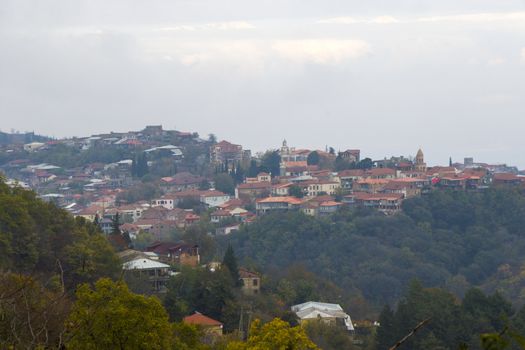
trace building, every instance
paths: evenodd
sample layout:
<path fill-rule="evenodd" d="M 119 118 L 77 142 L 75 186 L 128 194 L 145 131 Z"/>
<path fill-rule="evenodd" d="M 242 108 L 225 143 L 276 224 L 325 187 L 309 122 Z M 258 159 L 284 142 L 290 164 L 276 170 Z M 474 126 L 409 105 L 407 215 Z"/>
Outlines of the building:
<path fill-rule="evenodd" d="M 262 199 L 256 201 L 256 207 L 257 215 L 261 215 L 271 211 L 286 211 L 290 210 L 299 209 L 303 201 L 295 197 L 286 197 L 270 197 Z"/>
<path fill-rule="evenodd" d="M 183 318 L 183 323 L 194 325 L 202 329 L 205 334 L 208 335 L 223 336 L 223 324 L 219 321 L 213 319 L 202 314 L 196 311 L 193 315 L 187 316 Z"/>
<path fill-rule="evenodd" d="M 339 304 L 334 304 L 310 301 L 308 302 L 292 306 L 291 309 L 297 316 L 299 323 L 303 325 L 308 322 L 319 320 L 327 324 L 334 326 L 340 326 L 345 328 L 349 331 L 354 331 L 354 327 L 350 317 L 342 308 Z"/>
<path fill-rule="evenodd" d="M 339 155 L 345 160 L 351 163 L 356 163 L 360 161 L 360 150 L 356 149 L 350 149 L 343 152 L 339 152 Z"/>
<path fill-rule="evenodd" d="M 247 200 L 249 201 L 256 198 L 265 197 L 271 193 L 272 185 L 270 182 L 256 182 L 239 184 L 236 188 L 235 193 L 236 198 Z"/>
<path fill-rule="evenodd" d="M 200 262 L 199 247 L 198 245 L 181 242 L 176 243 L 172 242 L 156 242 L 147 247 L 145 251 L 156 253 L 161 261 L 171 264 L 191 266 L 193 267 L 198 266 Z"/>
<path fill-rule="evenodd" d="M 248 270 L 243 268 L 239 268 L 239 277 L 242 282 L 242 287 L 241 289 L 243 293 L 247 295 L 251 295 L 258 294 L 260 291 L 261 280 L 259 275 L 253 272 L 248 271 Z"/>
<path fill-rule="evenodd" d="M 241 145 L 236 145 L 224 140 L 210 147 L 210 159 L 213 164 L 229 164 L 230 166 L 242 161 L 243 157 L 243 150 Z"/>
<path fill-rule="evenodd" d="M 415 161 L 414 164 L 414 170 L 420 172 L 426 172 L 427 168 L 427 166 L 424 160 L 424 155 L 422 150 L 420 149 L 419 149 L 416 155 Z"/>
<path fill-rule="evenodd" d="M 151 286 L 152 291 L 159 292 L 166 292 L 166 285 L 171 275 L 170 272 L 170 266 L 166 264 L 146 258 L 139 258 L 124 263 L 122 268 L 126 271 L 134 274 L 138 278 L 146 280 Z"/>

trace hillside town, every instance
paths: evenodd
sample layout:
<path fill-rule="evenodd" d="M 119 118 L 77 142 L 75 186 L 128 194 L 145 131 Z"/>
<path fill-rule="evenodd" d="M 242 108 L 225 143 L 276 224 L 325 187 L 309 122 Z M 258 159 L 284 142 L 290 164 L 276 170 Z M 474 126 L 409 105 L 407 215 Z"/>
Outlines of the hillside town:
<path fill-rule="evenodd" d="M 75 215 L 91 221 L 97 220 L 104 232 L 110 233 L 114 218 L 119 215 L 123 229 L 134 239 L 146 231 L 161 241 L 171 230 L 188 227 L 204 220 L 214 225 L 213 235 L 228 234 L 253 221 L 256 217 L 272 211 L 300 210 L 311 216 L 329 215 L 344 207 L 364 207 L 377 209 L 387 215 L 400 211 L 403 199 L 423 195 L 433 189 L 449 189 L 467 191 L 481 191 L 494 185 L 525 186 L 525 177 L 514 166 L 480 163 L 466 157 L 462 163 L 450 162 L 445 165 L 427 165 L 421 148 L 411 155 L 374 160 L 362 157 L 360 149 L 350 149 L 336 152 L 333 148 L 322 150 L 301 149 L 289 146 L 285 140 L 282 145 L 263 154 L 253 154 L 241 146 L 225 140 L 218 142 L 212 134 L 209 139 L 202 139 L 195 133 L 165 130 L 160 126 L 149 126 L 138 132 L 100 134 L 82 138 L 50 140 L 30 134 L 4 134 L 1 140 L 0 169 L 7 177 L 8 183 L 35 190 L 42 199 L 53 202 Z M 75 159 L 75 165 L 68 161 L 68 155 Z"/>
<path fill-rule="evenodd" d="M 313 217 L 329 216 L 349 208 L 373 209 L 387 217 L 400 211 L 404 200 L 442 190 L 481 192 L 495 186 L 525 188 L 525 175 L 515 167 L 499 164 L 479 163 L 468 157 L 461 164 L 450 160 L 448 165 L 427 165 L 422 148 L 410 155 L 375 160 L 362 156 L 360 149 L 337 151 L 330 147 L 320 150 L 301 149 L 289 146 L 285 139 L 278 148 L 255 154 L 239 145 L 223 140 L 219 142 L 213 134 L 204 140 L 198 134 L 164 129 L 158 124 L 135 132 L 100 134 L 82 138 L 52 139 L 32 134 L 1 134 L 0 169 L 8 186 L 34 190 L 42 200 L 53 203 L 80 219 L 96 224 L 116 250 L 123 270 L 129 273 L 128 284 L 142 283 L 142 292 L 159 295 L 167 294 L 170 279 L 186 268 L 204 267 L 213 272 L 225 265 L 217 254 L 201 261 L 201 247 L 191 235 L 191 229 L 198 226 L 206 235 L 216 238 L 229 235 L 273 212 L 297 211 Z M 290 307 L 298 323 L 321 319 L 328 324 L 338 325 L 352 334 L 378 326 L 374 321 L 353 321 L 339 304 L 316 301 L 309 301 Z M 263 281 L 260 273 L 239 266 L 238 277 L 241 293 L 248 298 L 259 295 Z M 198 312 L 183 317 L 183 322 L 201 327 L 212 340 L 223 335 L 223 323 Z"/>

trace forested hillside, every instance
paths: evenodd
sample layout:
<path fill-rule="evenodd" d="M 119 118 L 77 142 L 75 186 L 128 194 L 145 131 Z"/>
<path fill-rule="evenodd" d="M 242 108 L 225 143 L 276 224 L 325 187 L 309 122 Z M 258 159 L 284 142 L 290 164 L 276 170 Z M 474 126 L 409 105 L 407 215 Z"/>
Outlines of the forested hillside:
<path fill-rule="evenodd" d="M 109 243 L 99 232 L 95 226 L 80 219 L 75 219 L 67 212 L 58 208 L 54 205 L 37 199 L 35 193 L 18 188 L 10 188 L 0 180 L 0 271 L 20 272 L 44 280 L 55 277 L 63 280 L 66 288 L 73 288 L 80 282 L 92 282 L 103 276 L 116 277 L 120 270 L 119 262 Z"/>
<path fill-rule="evenodd" d="M 300 263 L 313 272 L 334 282 L 346 291 L 348 304 L 362 303 L 362 295 L 373 309 L 386 304 L 392 305 L 399 299 L 411 280 L 417 278 L 426 286 L 436 286 L 445 287 L 460 297 L 472 286 L 480 286 L 488 292 L 499 290 L 519 305 L 525 300 L 525 278 L 523 272 L 525 268 L 525 199 L 520 192 L 504 189 L 492 189 L 482 193 L 450 192 L 436 192 L 404 202 L 403 213 L 387 217 L 374 212 L 344 210 L 332 217 L 322 218 L 313 218 L 298 212 L 291 212 L 265 216 L 232 236 L 230 240 L 238 254 L 247 261 L 251 261 L 267 270 L 272 268 L 281 269 L 295 263 Z"/>

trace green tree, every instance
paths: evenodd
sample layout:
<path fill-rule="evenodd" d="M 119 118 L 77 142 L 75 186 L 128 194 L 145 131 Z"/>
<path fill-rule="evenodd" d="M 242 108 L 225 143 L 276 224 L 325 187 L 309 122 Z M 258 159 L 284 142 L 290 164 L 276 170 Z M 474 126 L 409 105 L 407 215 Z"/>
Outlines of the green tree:
<path fill-rule="evenodd" d="M 280 166 L 281 158 L 278 151 L 276 150 L 270 150 L 265 152 L 263 156 L 261 158 L 261 166 L 259 170 L 261 171 L 265 171 L 271 173 L 272 176 L 278 176 L 280 173 Z"/>
<path fill-rule="evenodd" d="M 233 249 L 231 245 L 229 245 L 227 249 L 223 258 L 222 265 L 224 267 L 226 267 L 231 275 L 234 285 L 239 285 L 239 271 L 236 257 Z"/>
<path fill-rule="evenodd" d="M 171 347 L 173 339 L 172 329 L 166 313 L 159 301 L 153 297 L 147 297 L 131 293 L 123 282 L 113 282 L 108 279 L 101 279 L 95 285 L 95 290 L 91 289 L 86 283 L 78 288 L 76 295 L 77 299 L 74 305 L 67 323 L 68 327 L 68 336 L 67 347 L 74 349 L 167 349 Z"/>
<path fill-rule="evenodd" d="M 291 185 L 289 189 L 289 194 L 297 198 L 302 198 L 304 197 L 304 193 L 301 187 L 297 185 Z"/>
<path fill-rule="evenodd" d="M 221 173 L 214 176 L 215 188 L 218 190 L 228 194 L 234 194 L 235 192 L 235 184 L 233 179 L 229 174 L 225 173 Z"/>
<path fill-rule="evenodd" d="M 227 350 L 246 350 L 250 349 L 259 350 L 273 350 L 277 349 L 290 350 L 313 350 L 318 348 L 308 337 L 304 329 L 300 326 L 292 327 L 286 322 L 278 318 L 276 318 L 269 323 L 263 324 L 258 320 L 254 321 L 251 326 L 248 340 L 245 342 L 232 342 L 227 346 Z"/>
<path fill-rule="evenodd" d="M 307 164 L 310 165 L 318 165 L 320 161 L 320 157 L 317 151 L 314 151 L 310 153 L 307 158 Z"/>
<path fill-rule="evenodd" d="M 114 235 L 120 235 L 121 233 L 120 227 L 121 225 L 121 220 L 119 212 L 118 211 L 112 219 L 111 226 L 111 234 Z"/>

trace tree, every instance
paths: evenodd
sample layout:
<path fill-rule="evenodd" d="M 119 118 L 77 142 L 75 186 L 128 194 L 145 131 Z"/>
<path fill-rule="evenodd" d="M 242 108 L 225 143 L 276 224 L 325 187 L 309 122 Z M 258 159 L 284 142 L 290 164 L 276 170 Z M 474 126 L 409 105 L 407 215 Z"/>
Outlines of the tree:
<path fill-rule="evenodd" d="M 121 225 L 120 220 L 120 215 L 118 211 L 112 219 L 111 226 L 111 234 L 114 235 L 119 235 L 121 234 L 120 225 Z"/>
<path fill-rule="evenodd" d="M 377 349 L 389 349 L 397 341 L 401 339 L 396 332 L 395 325 L 394 313 L 391 308 L 387 305 L 385 305 L 380 314 L 379 319 L 379 327 L 377 331 L 376 337 L 377 345 Z"/>
<path fill-rule="evenodd" d="M 290 195 L 295 197 L 298 198 L 302 198 L 304 197 L 304 193 L 301 187 L 296 185 L 292 185 L 291 187 L 290 185 L 289 191 Z"/>
<path fill-rule="evenodd" d="M 270 150 L 265 152 L 261 159 L 261 166 L 259 170 L 264 171 L 271 173 L 272 176 L 276 176 L 280 174 L 280 166 L 281 158 L 278 151 L 276 150 Z"/>
<path fill-rule="evenodd" d="M 233 342 L 227 345 L 227 350 L 247 350 L 251 349 L 262 350 L 284 349 L 289 350 L 314 350 L 318 348 L 308 337 L 304 329 L 300 326 L 292 327 L 286 322 L 278 318 L 274 318 L 270 323 L 262 324 L 259 320 L 255 320 L 251 326 L 249 336 L 247 342 Z"/>
<path fill-rule="evenodd" d="M 221 173 L 216 175 L 215 174 L 214 180 L 215 184 L 215 188 L 218 190 L 228 194 L 234 194 L 235 192 L 235 184 L 233 179 L 229 174 L 225 173 Z"/>
<path fill-rule="evenodd" d="M 92 290 L 88 284 L 84 284 L 79 287 L 76 294 L 77 299 L 67 322 L 68 328 L 68 336 L 67 347 L 74 349 L 166 349 L 171 347 L 173 338 L 171 325 L 168 320 L 168 316 L 159 301 L 153 297 L 147 297 L 131 293 L 123 282 L 113 282 L 108 279 L 100 279 Z"/>
<path fill-rule="evenodd" d="M 222 265 L 222 266 L 226 267 L 231 275 L 234 285 L 239 285 L 239 273 L 237 261 L 233 249 L 231 245 L 229 245 L 227 249 L 223 258 Z"/>
<path fill-rule="evenodd" d="M 310 153 L 307 158 L 307 164 L 310 165 L 318 165 L 320 160 L 320 157 L 317 151 L 314 151 Z"/>
<path fill-rule="evenodd" d="M 62 285 L 59 277 L 53 279 L 52 288 L 46 288 L 33 277 L 8 273 L 0 273 L 0 349 L 14 349 L 23 348 L 27 349 L 62 348 L 63 344 L 64 324 L 68 314 L 70 303 L 63 290 L 64 286 Z"/>
<path fill-rule="evenodd" d="M 250 160 L 250 163 L 247 176 L 250 177 L 255 177 L 257 176 L 259 172 L 259 168 L 257 165 L 257 164 L 256 160 L 252 160 L 254 159 Z"/>
<path fill-rule="evenodd" d="M 149 171 L 147 160 L 147 157 L 145 152 L 140 152 L 142 153 L 135 154 L 135 156 L 133 160 L 132 159 L 132 164 L 131 168 L 132 176 L 137 178 L 141 178 L 146 175 Z"/>

